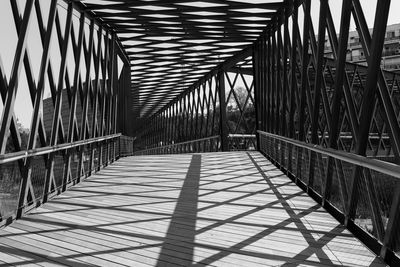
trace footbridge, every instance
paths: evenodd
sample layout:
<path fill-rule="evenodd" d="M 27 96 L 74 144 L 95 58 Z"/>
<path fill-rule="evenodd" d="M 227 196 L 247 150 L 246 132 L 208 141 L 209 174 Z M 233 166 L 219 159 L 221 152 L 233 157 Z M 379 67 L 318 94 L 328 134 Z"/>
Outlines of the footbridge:
<path fill-rule="evenodd" d="M 388 0 L 376 0 L 366 4 L 359 0 L 256 0 L 197 1 L 181 0 L 7 0 L 0 3 L 0 33 L 3 38 L 0 48 L 0 265 L 5 266 L 385 266 L 400 266 L 400 74 L 386 66 L 383 59 L 391 61 L 397 53 L 391 51 L 400 33 L 387 31 L 388 18 L 394 8 Z"/>

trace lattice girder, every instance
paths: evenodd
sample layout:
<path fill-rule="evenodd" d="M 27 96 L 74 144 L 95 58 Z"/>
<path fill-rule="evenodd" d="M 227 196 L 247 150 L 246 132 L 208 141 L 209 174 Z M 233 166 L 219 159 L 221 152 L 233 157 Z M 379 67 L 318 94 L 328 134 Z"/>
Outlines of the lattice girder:
<path fill-rule="evenodd" d="M 151 116 L 215 67 L 253 43 L 270 23 L 280 9 L 286 5 L 284 1 L 261 0 L 253 2 L 236 0 L 220 1 L 213 0 L 203 1 L 171 1 L 167 2 L 159 0 L 150 2 L 142 0 L 128 1 L 114 1 L 80 0 L 83 7 L 114 30 L 127 54 L 132 66 L 132 90 L 139 95 L 139 103 L 132 104 L 135 111 L 145 118 Z"/>

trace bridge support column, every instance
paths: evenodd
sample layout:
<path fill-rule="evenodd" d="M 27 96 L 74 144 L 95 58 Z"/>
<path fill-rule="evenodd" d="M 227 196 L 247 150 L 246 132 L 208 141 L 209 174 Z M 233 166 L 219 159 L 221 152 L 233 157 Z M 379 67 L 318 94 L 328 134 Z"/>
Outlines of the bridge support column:
<path fill-rule="evenodd" d="M 228 134 L 229 134 L 227 126 L 226 107 L 225 86 L 225 81 L 224 72 L 223 70 L 219 70 L 217 75 L 218 85 L 217 89 L 218 91 L 220 106 L 220 115 L 219 119 L 220 123 L 221 147 L 222 152 L 223 151 L 227 151 L 229 150 L 228 141 Z"/>
<path fill-rule="evenodd" d="M 260 112 L 262 102 L 261 99 L 262 90 L 261 85 L 261 75 L 260 68 L 261 62 L 260 58 L 262 42 L 263 42 L 263 38 L 260 39 L 255 45 L 253 52 L 252 59 L 253 69 L 254 91 L 255 100 L 256 100 L 254 104 L 255 106 L 256 128 L 256 145 L 257 145 L 256 149 L 259 151 L 260 150 L 259 143 L 260 145 L 260 140 L 258 132 L 258 130 L 261 130 L 261 119 L 262 115 Z"/>

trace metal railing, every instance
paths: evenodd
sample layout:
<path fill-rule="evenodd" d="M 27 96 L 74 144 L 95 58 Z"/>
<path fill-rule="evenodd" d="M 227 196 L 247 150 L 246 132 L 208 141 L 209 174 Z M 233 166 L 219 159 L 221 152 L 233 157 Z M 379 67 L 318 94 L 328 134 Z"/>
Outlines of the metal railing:
<path fill-rule="evenodd" d="M 134 152 L 134 143 L 135 139 L 134 137 L 126 136 L 121 136 L 119 139 L 119 156 L 122 157 L 128 156 L 132 156 Z"/>
<path fill-rule="evenodd" d="M 257 144 L 256 134 L 229 134 L 228 139 L 229 144 L 228 146 L 230 151 L 241 151 L 256 150 Z"/>
<path fill-rule="evenodd" d="M 134 152 L 133 155 L 145 155 L 166 154 L 192 153 L 207 152 L 212 152 L 221 151 L 221 144 L 220 135 L 213 136 L 184 142 L 152 148 L 147 149 Z"/>
<path fill-rule="evenodd" d="M 398 258 L 396 254 L 400 249 L 399 213 L 400 205 L 400 165 L 361 156 L 306 143 L 258 130 L 260 151 L 312 197 L 321 204 L 337 219 L 342 223 L 377 254 L 385 258 L 389 257 Z"/>
<path fill-rule="evenodd" d="M 107 135 L 109 136 L 98 137 L 80 141 L 16 152 L 0 155 L 0 226 L 11 222 L 33 208 L 45 202 L 50 198 L 64 191 L 69 187 L 80 182 L 81 177 L 86 177 L 106 166 L 121 157 L 133 152 L 133 139 L 129 137 L 125 137 L 120 134 Z"/>

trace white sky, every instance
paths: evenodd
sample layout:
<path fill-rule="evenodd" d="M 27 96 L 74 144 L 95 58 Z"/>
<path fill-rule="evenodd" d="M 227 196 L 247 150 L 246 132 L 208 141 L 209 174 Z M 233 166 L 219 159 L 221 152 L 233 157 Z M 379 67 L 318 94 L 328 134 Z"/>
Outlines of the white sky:
<path fill-rule="evenodd" d="M 5 71 L 8 82 L 9 81 L 15 50 L 17 40 L 17 36 L 13 20 L 9 0 L 0 0 L 0 36 L 2 36 L 2 40 L 0 40 L 0 59 Z M 22 68 L 17 98 L 14 111 L 16 116 L 25 127 L 29 128 L 31 121 L 32 110 L 32 105 L 28 91 L 25 75 L 25 72 Z M 36 83 L 38 76 L 42 51 L 40 40 L 38 34 L 37 23 L 35 14 L 32 21 L 28 37 L 30 59 L 33 66 Z M 360 0 L 367 20 L 368 26 L 373 28 L 373 23 L 377 0 Z M 330 0 L 329 3 L 337 32 L 339 29 L 341 8 L 342 0 Z M 388 19 L 388 24 L 400 23 L 400 0 L 392 0 L 390 13 Z M 317 25 L 319 10 L 319 1 L 312 0 L 312 12 L 314 27 L 317 34 Z M 56 71 L 60 63 L 58 49 L 52 49 L 51 56 L 51 60 L 54 70 L 55 77 L 57 75 Z M 50 5 L 50 0 L 42 0 L 41 5 L 44 13 L 49 12 L 45 9 Z M 44 97 L 49 97 L 48 83 L 46 80 L 46 87 Z M 69 60 L 68 65 L 71 66 L 70 77 L 73 73 L 72 69 L 73 61 Z M 354 21 L 352 19 L 351 30 L 355 29 Z M 18 0 L 21 6 L 24 4 L 25 0 Z M 0 113 L 4 106 L 0 100 Z M 61 10 L 61 17 L 65 16 Z M 54 42 L 52 48 L 56 48 Z M 47 20 L 47 15 L 45 15 L 45 20 Z M 76 17 L 74 22 L 77 23 Z"/>
<path fill-rule="evenodd" d="M 363 9 L 369 28 L 373 27 L 375 12 L 376 10 L 377 0 L 360 0 L 361 5 Z M 336 30 L 339 31 L 342 0 L 330 0 L 329 3 Z M 392 0 L 388 20 L 388 25 L 400 23 L 400 0 Z M 319 10 L 319 4 L 317 5 L 315 4 L 319 1 L 312 0 L 312 7 L 311 11 L 315 18 L 318 18 Z M 350 29 L 351 31 L 355 30 L 354 20 L 352 18 Z M 317 28 L 317 26 L 314 27 Z"/>

